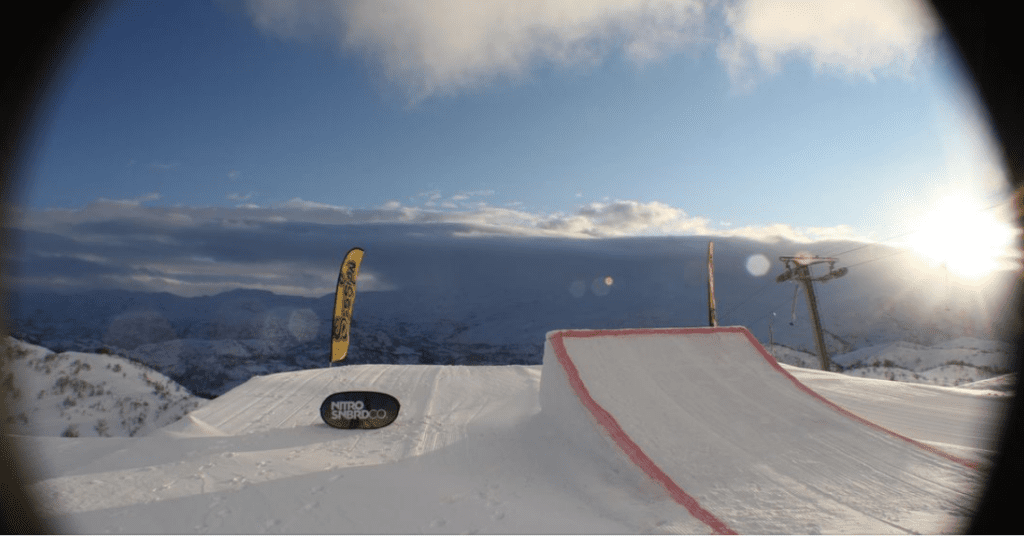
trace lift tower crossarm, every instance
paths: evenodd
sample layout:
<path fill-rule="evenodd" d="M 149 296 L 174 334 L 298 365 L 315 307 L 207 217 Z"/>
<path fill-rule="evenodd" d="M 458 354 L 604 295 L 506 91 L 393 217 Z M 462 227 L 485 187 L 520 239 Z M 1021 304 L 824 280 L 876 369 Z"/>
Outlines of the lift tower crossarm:
<path fill-rule="evenodd" d="M 779 284 L 793 278 L 804 286 L 814 331 L 816 345 L 821 361 L 821 369 L 827 371 L 831 370 L 831 363 L 825 343 L 823 331 L 817 309 L 817 304 L 812 282 L 825 282 L 848 274 L 848 269 L 844 267 L 837 270 L 833 267 L 839 259 L 830 257 L 804 256 L 780 256 L 779 259 L 786 265 L 786 271 L 775 278 Z M 811 277 L 810 267 L 811 265 L 829 262 L 829 272 L 823 276 L 816 278 Z"/>

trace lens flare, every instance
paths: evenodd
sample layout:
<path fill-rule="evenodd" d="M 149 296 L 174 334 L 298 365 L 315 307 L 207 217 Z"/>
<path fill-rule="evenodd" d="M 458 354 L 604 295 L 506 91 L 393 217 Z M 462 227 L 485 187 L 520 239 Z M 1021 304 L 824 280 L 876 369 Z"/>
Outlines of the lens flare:
<path fill-rule="evenodd" d="M 1000 259 L 1013 243 L 1016 232 L 1012 225 L 999 219 L 996 214 L 963 197 L 950 196 L 941 200 L 926 216 L 921 225 L 921 230 L 910 237 L 909 246 L 938 264 L 947 267 L 951 272 L 968 279 L 980 279 L 1000 267 Z"/>
<path fill-rule="evenodd" d="M 747 271 L 752 275 L 758 277 L 763 276 L 770 270 L 770 261 L 764 254 L 756 254 L 751 256 L 747 259 L 746 266 Z"/>

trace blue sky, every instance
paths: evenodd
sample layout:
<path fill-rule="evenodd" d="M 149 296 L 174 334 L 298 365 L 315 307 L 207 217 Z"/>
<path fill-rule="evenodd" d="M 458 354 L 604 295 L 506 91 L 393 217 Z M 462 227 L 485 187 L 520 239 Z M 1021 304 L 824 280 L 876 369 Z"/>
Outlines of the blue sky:
<path fill-rule="evenodd" d="M 845 238 L 887 241 L 919 229 L 946 196 L 970 197 L 975 203 L 943 210 L 986 210 L 1008 199 L 1003 173 L 982 116 L 928 11 L 917 3 L 861 2 L 854 9 L 797 2 L 532 2 L 304 2 L 184 1 L 116 3 L 102 18 L 70 67 L 40 132 L 36 161 L 21 206 L 49 219 L 94 221 L 116 204 L 122 212 L 201 217 L 206 209 L 261 210 L 287 220 L 296 209 L 364 214 L 353 221 L 458 221 L 576 236 L 721 234 L 757 238 L 777 236 L 800 241 Z"/>

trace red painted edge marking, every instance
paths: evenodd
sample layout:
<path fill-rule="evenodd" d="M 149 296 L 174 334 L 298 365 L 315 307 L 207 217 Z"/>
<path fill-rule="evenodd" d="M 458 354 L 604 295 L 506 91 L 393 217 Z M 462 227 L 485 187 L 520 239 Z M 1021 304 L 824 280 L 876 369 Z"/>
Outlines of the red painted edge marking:
<path fill-rule="evenodd" d="M 875 423 L 857 415 L 828 400 L 802 383 L 783 368 L 777 361 L 746 328 L 739 328 L 770 365 L 787 378 L 800 390 L 808 394 L 841 414 L 870 427 L 888 434 L 925 450 L 972 469 L 979 469 L 979 463 L 953 455 L 942 450 L 905 436 Z"/>
<path fill-rule="evenodd" d="M 582 403 L 634 464 L 641 468 L 649 477 L 658 482 L 666 489 L 673 500 L 683 506 L 696 518 L 705 524 L 717 534 L 737 534 L 731 528 L 708 511 L 701 507 L 697 500 L 688 494 L 657 466 L 625 432 L 610 413 L 595 401 L 584 384 L 563 343 L 563 336 L 600 336 L 600 331 L 586 332 L 574 331 L 570 333 L 564 332 L 556 332 L 549 339 L 559 362 L 566 373 L 570 385 Z"/>
<path fill-rule="evenodd" d="M 610 330 L 570 330 L 558 332 L 560 346 L 562 336 L 577 338 L 626 336 L 635 335 L 676 335 L 689 334 L 742 333 L 771 367 L 788 379 L 800 390 L 839 413 L 855 421 L 899 439 L 944 458 L 972 469 L 978 469 L 980 466 L 978 462 L 959 457 L 932 446 L 910 438 L 863 418 L 828 400 L 802 383 L 783 368 L 776 360 L 744 326 L 733 326 L 729 327 L 669 328 L 645 328 Z"/>

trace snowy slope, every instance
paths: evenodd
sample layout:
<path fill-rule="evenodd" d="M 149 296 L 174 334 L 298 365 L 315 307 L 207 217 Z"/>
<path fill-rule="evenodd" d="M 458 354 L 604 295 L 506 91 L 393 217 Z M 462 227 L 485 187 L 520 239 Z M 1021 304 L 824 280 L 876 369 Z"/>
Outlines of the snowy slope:
<path fill-rule="evenodd" d="M 888 361 L 893 366 L 915 371 L 924 371 L 939 364 L 960 363 L 979 368 L 1005 368 L 1007 361 L 1007 346 L 996 341 L 963 337 L 930 346 L 920 345 L 901 341 L 884 345 L 872 346 L 837 356 L 833 360 L 845 368 L 875 364 L 879 365 Z"/>
<path fill-rule="evenodd" d="M 538 390 L 540 367 L 360 366 L 295 372 L 254 379 L 191 414 L 188 418 L 122 449 L 97 458 L 84 454 L 82 466 L 38 483 L 35 488 L 65 530 L 91 532 L 337 532 L 376 533 L 452 532 L 523 533 L 631 532 L 650 523 L 642 495 L 633 498 L 614 470 L 560 449 L 558 429 L 539 415 Z M 397 395 L 404 402 L 401 416 L 392 426 L 374 431 L 332 429 L 320 422 L 317 410 L 323 397 L 333 391 L 371 387 Z M 46 440 L 29 440 L 39 448 L 53 448 Z"/>
<path fill-rule="evenodd" d="M 153 370 L 117 356 L 74 352 L 55 353 L 43 348 L 8 338 L 2 349 L 8 366 L 4 393 L 8 406 L 15 409 L 10 417 L 12 427 L 17 433 L 45 436 L 129 436 L 142 435 L 176 421 L 189 412 L 203 405 L 207 400 L 196 397 L 172 380 Z"/>
<path fill-rule="evenodd" d="M 704 532 L 708 531 L 631 463 L 608 463 L 621 457 L 594 427 L 579 427 L 579 416 L 540 406 L 541 366 L 462 367 L 366 365 L 288 372 L 254 378 L 193 412 L 183 420 L 140 438 L 21 437 L 22 443 L 53 463 L 40 470 L 34 487 L 64 530 L 77 532 L 186 533 L 324 533 L 573 533 Z M 985 449 L 961 432 L 965 422 L 999 412 L 1005 397 L 990 392 L 851 378 L 836 373 L 791 369 L 818 379 L 815 389 L 826 397 L 839 396 L 853 413 L 893 415 L 890 427 L 915 439 L 963 447 L 961 453 L 983 461 Z M 336 430 L 321 423 L 317 411 L 321 400 L 332 392 L 369 388 L 396 394 L 403 402 L 402 412 L 395 424 L 380 430 Z M 953 420 L 941 408 L 963 406 L 964 399 L 978 401 Z M 931 400 L 936 412 L 921 411 L 916 407 L 921 399 Z M 730 468 L 710 465 L 701 470 L 711 475 Z M 794 510 L 785 510 L 771 521 L 780 525 Z M 757 494 L 752 491 L 742 499 L 757 505 Z M 867 467 L 879 462 L 869 457 L 861 460 Z M 826 463 L 828 459 L 808 459 L 807 463 Z M 793 526 L 786 533 L 809 525 Z"/>
<path fill-rule="evenodd" d="M 901 341 L 867 347 L 844 354 L 832 355 L 831 360 L 835 368 L 851 376 L 947 386 L 956 386 L 993 378 L 1008 374 L 1010 347 L 1001 341 L 963 337 L 930 346 Z M 779 362 L 805 368 L 820 369 L 820 357 L 779 345 L 766 346 Z"/>
<path fill-rule="evenodd" d="M 834 373 L 782 365 L 784 369 L 810 388 L 843 407 L 854 409 L 856 414 L 880 425 L 900 432 L 919 441 L 934 445 L 959 456 L 982 460 L 992 449 L 992 434 L 1003 423 L 1003 405 L 1009 396 L 1006 390 L 987 388 L 983 382 L 968 388 L 947 387 L 851 377 Z"/>

